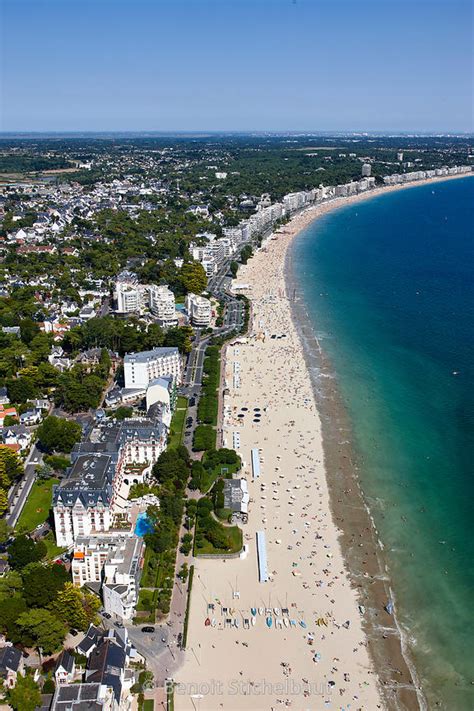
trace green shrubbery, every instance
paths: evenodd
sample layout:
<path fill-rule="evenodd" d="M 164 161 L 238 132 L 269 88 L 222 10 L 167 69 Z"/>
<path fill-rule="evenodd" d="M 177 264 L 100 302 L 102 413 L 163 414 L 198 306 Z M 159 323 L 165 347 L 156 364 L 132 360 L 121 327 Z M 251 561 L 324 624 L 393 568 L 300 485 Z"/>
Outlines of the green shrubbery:
<path fill-rule="evenodd" d="M 226 527 L 219 523 L 213 516 L 214 504 L 212 498 L 204 497 L 198 501 L 195 541 L 195 553 L 210 554 L 235 553 L 242 549 L 242 531 L 238 526 Z"/>
<path fill-rule="evenodd" d="M 196 451 L 202 451 L 204 450 L 209 451 L 215 449 L 216 443 L 216 432 L 211 425 L 198 425 L 194 431 L 193 448 Z"/>
<path fill-rule="evenodd" d="M 189 483 L 189 487 L 192 491 L 198 489 L 204 493 L 208 491 L 218 476 L 225 475 L 230 476 L 238 471 L 241 466 L 241 461 L 239 456 L 234 450 L 222 448 L 221 449 L 206 451 L 201 461 L 197 461 L 193 462 L 191 472 L 191 479 Z"/>
<path fill-rule="evenodd" d="M 218 406 L 218 392 L 220 376 L 220 349 L 216 346 L 208 346 L 206 350 L 206 354 L 203 367 L 204 375 L 200 399 L 197 412 L 199 421 L 206 424 L 213 425 L 217 424 Z"/>

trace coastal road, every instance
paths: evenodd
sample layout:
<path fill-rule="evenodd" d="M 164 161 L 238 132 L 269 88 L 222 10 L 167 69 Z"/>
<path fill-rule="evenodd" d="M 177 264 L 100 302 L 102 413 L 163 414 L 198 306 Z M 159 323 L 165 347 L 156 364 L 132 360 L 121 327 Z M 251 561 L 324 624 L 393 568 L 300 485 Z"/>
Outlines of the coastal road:
<path fill-rule="evenodd" d="M 147 668 L 153 673 L 155 684 L 163 684 L 164 680 L 168 677 L 169 671 L 172 667 L 178 653 L 176 642 L 168 624 L 155 624 L 143 623 L 139 625 L 133 625 L 131 621 L 125 620 L 121 623 L 126 627 L 130 640 L 137 650 L 147 660 Z M 101 622 L 101 626 L 105 629 L 113 629 L 118 627 L 113 620 L 102 617 Z M 147 626 L 153 626 L 155 631 L 152 633 L 145 633 L 140 630 Z"/>

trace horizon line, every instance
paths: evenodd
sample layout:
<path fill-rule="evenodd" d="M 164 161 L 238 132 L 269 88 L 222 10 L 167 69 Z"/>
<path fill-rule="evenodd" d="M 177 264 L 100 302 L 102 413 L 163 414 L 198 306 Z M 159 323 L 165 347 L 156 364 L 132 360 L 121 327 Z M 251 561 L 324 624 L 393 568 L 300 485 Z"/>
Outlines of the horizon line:
<path fill-rule="evenodd" d="M 56 130 L 0 130 L 0 137 L 24 136 L 105 135 L 121 135 L 125 134 L 178 136 L 185 135 L 243 135 L 252 136 L 259 135 L 282 136 L 367 136 L 425 136 L 429 137 L 444 136 L 453 136 L 474 137 L 474 130 L 461 130 L 449 129 L 427 130 L 403 129 L 404 130 L 376 129 L 333 129 L 310 130 L 286 129 L 277 130 L 263 129 L 249 129 L 245 130 L 235 129 L 166 129 L 160 130 L 154 129 L 58 129 Z"/>

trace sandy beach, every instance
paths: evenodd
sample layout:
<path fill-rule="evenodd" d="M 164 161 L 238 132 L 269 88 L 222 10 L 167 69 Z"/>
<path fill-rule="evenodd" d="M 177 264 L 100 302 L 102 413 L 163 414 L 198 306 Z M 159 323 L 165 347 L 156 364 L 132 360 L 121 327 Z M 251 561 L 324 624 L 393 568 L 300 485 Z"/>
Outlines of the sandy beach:
<path fill-rule="evenodd" d="M 224 398 L 223 445 L 232 448 L 237 442 L 250 492 L 249 522 L 242 526 L 247 550 L 243 557 L 223 560 L 196 559 L 187 645 L 183 667 L 176 673 L 175 708 L 180 709 L 340 709 L 417 708 L 423 703 L 416 693 L 416 679 L 402 651 L 403 644 L 395 620 L 382 609 L 390 590 L 378 540 L 358 486 L 356 467 L 352 464 L 349 427 L 319 346 L 294 298 L 290 245 L 294 237 L 312 221 L 332 209 L 414 184 L 380 189 L 364 195 L 339 199 L 311 208 L 296 217 L 265 243 L 248 264 L 240 269 L 237 282 L 249 284 L 252 313 L 248 337 L 224 348 L 226 394 Z M 265 531 L 269 582 L 259 583 L 256 532 Z M 251 449 L 260 451 L 261 474 L 253 479 Z M 210 627 L 203 624 L 208 616 L 216 621 Z"/>

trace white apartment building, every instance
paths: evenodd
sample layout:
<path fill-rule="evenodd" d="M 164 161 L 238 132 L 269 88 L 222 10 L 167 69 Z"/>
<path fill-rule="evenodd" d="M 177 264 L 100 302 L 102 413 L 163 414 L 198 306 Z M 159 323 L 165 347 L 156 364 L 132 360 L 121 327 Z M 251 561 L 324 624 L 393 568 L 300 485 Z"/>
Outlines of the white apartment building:
<path fill-rule="evenodd" d="M 185 307 L 192 324 L 198 327 L 206 327 L 210 325 L 212 315 L 211 302 L 207 299 L 201 296 L 195 294 L 189 293 L 186 295 Z"/>
<path fill-rule="evenodd" d="M 176 389 L 172 376 L 166 376 L 152 381 L 149 385 L 146 392 L 146 405 L 147 413 L 154 405 L 158 405 L 160 409 L 160 420 L 169 428 L 171 423 L 172 413 L 175 405 L 176 395 Z"/>
<path fill-rule="evenodd" d="M 137 353 L 126 354 L 124 358 L 124 367 L 125 389 L 142 388 L 147 388 L 150 382 L 162 376 L 172 375 L 178 384 L 181 382 L 182 374 L 182 363 L 178 348 L 174 347 L 168 348 L 157 348 L 150 351 L 146 351 Z"/>
<path fill-rule="evenodd" d="M 123 619 L 129 619 L 133 617 L 138 598 L 139 584 L 143 562 L 144 546 L 142 538 L 135 536 L 115 535 L 117 536 L 95 536 L 78 538 L 75 544 L 74 554 L 72 562 L 72 575 L 74 585 L 81 587 L 87 583 L 96 583 L 102 585 L 102 593 L 104 610 Z"/>
<path fill-rule="evenodd" d="M 137 313 L 141 311 L 143 300 L 143 291 L 140 285 L 134 285 L 122 282 L 117 282 L 116 286 L 115 295 L 118 313 Z"/>
<path fill-rule="evenodd" d="M 178 322 L 175 307 L 175 298 L 173 292 L 165 285 L 161 286 L 151 285 L 148 288 L 150 310 L 157 318 L 160 325 L 166 327 L 176 326 Z"/>
<path fill-rule="evenodd" d="M 363 177 L 370 177 L 371 175 L 371 164 L 369 163 L 364 163 L 362 166 L 361 173 Z"/>

